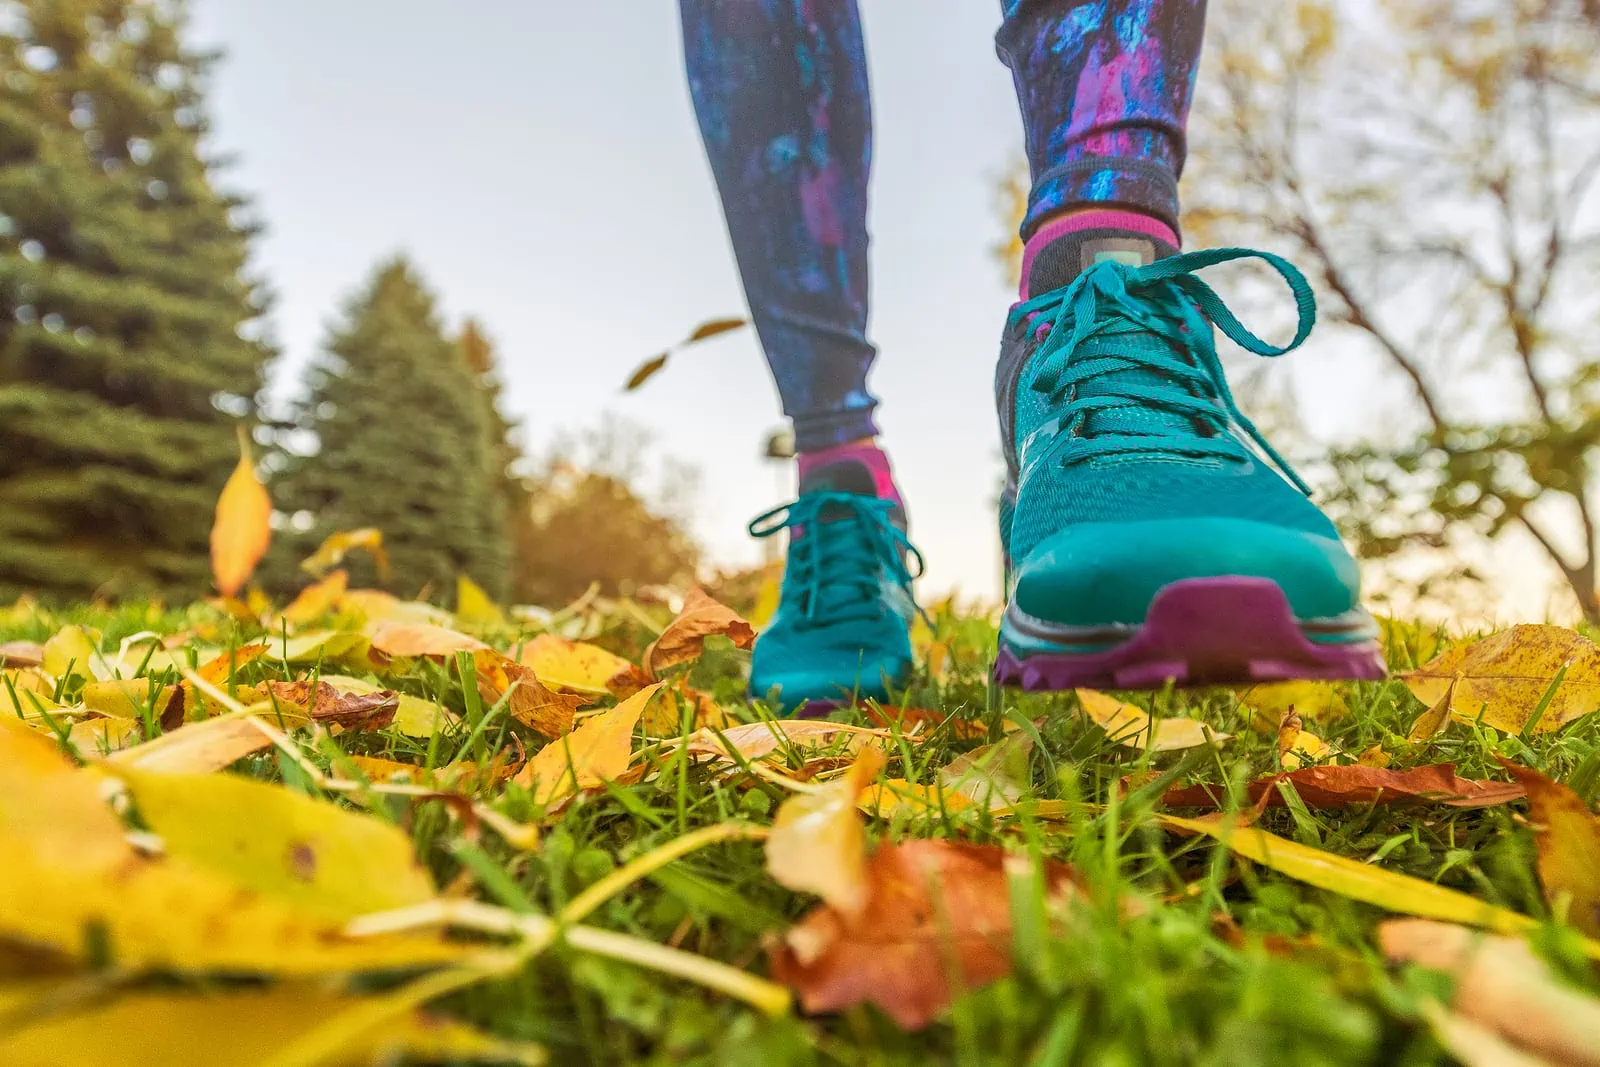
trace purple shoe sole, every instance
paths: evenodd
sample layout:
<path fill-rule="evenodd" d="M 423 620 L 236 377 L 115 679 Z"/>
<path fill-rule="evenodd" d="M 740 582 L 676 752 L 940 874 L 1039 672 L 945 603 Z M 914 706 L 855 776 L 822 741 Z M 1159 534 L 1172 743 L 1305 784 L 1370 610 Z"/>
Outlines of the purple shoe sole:
<path fill-rule="evenodd" d="M 1387 672 L 1378 642 L 1317 643 L 1304 636 L 1281 589 L 1270 579 L 1238 576 L 1187 579 L 1165 586 L 1153 599 L 1146 619 L 1131 639 L 1096 652 L 1016 654 L 1005 642 L 1004 626 L 994 673 L 997 683 L 1037 690 L 1084 688 L 1139 689 L 1162 687 L 1170 682 L 1182 686 L 1293 680 L 1382 680 Z"/>

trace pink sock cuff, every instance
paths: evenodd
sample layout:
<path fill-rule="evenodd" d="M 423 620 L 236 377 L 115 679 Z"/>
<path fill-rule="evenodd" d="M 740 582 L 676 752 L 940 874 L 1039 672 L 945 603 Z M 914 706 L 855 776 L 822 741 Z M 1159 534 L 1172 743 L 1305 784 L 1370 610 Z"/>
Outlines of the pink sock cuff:
<path fill-rule="evenodd" d="M 900 501 L 900 497 L 887 456 L 877 445 L 871 444 L 850 443 L 815 451 L 797 453 L 797 460 L 799 480 L 803 482 L 811 470 L 846 460 L 858 462 L 870 472 L 878 498 Z"/>
<path fill-rule="evenodd" d="M 1027 279 L 1034 259 L 1040 250 L 1065 235 L 1091 229 L 1112 229 L 1140 234 L 1176 247 L 1181 247 L 1181 242 L 1176 232 L 1159 220 L 1144 214 L 1113 209 L 1098 209 L 1053 220 L 1041 227 L 1026 241 L 1021 269 L 1021 278 Z"/>

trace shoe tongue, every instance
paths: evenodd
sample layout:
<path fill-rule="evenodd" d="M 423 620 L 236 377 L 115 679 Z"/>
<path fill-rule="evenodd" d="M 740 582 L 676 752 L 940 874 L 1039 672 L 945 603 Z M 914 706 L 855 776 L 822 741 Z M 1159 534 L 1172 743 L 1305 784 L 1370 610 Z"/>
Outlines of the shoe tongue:
<path fill-rule="evenodd" d="M 1071 284 L 1084 270 L 1108 260 L 1134 266 L 1147 265 L 1160 258 L 1176 254 L 1177 249 L 1163 241 L 1122 231 L 1086 230 L 1064 235 L 1036 253 L 1028 274 L 1027 293 L 1037 295 Z M 1192 434 L 1196 427 L 1189 417 L 1147 405 L 1131 405 L 1094 412 L 1086 421 L 1084 429 L 1091 434 L 1161 437 Z M 1158 386 L 1168 381 L 1165 375 L 1151 369 L 1130 365 L 1126 369 L 1096 377 L 1077 386 L 1077 396 L 1095 396 L 1115 392 L 1125 385 Z"/>
<path fill-rule="evenodd" d="M 798 488 L 800 496 L 820 492 L 847 493 L 877 499 L 879 494 L 873 472 L 864 464 L 855 460 L 841 460 L 811 468 L 801 480 Z M 852 517 L 853 513 L 843 505 L 831 504 L 822 508 L 821 519 L 827 521 Z M 904 516 L 898 507 L 891 514 L 891 520 L 904 529 Z"/>

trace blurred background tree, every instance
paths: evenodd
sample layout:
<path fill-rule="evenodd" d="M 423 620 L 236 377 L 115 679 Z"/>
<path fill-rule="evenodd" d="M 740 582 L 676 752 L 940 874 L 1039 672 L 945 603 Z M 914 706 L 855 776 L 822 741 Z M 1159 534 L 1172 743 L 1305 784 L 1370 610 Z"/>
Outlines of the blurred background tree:
<path fill-rule="evenodd" d="M 382 530 L 392 567 L 389 586 L 409 597 L 429 589 L 437 597 L 454 588 L 457 575 L 466 574 L 497 599 L 509 594 L 510 544 L 505 515 L 505 425 L 499 418 L 481 373 L 441 328 L 434 297 L 404 257 L 380 263 L 368 285 L 349 302 L 343 321 L 333 328 L 321 358 L 309 368 L 280 473 L 270 484 L 276 507 L 289 518 L 281 552 L 297 561 L 331 532 L 369 526 Z M 361 584 L 381 584 L 358 560 L 351 579 Z"/>
<path fill-rule="evenodd" d="M 641 586 L 691 582 L 696 576 L 702 552 L 689 533 L 687 516 L 695 488 L 695 474 L 680 464 L 652 455 L 647 432 L 610 417 L 597 428 L 559 440 L 527 479 L 531 502 L 528 526 L 521 530 L 515 549 L 515 589 L 518 602 L 558 608 L 582 593 L 596 581 L 604 594 L 629 594 Z"/>
<path fill-rule="evenodd" d="M 1456 609 L 1484 544 L 1520 534 L 1548 559 L 1579 611 L 1598 623 L 1592 464 L 1600 432 L 1600 199 L 1593 194 L 1600 158 L 1600 10 L 1593 0 L 1306 0 L 1266 5 L 1243 0 L 1212 0 L 1205 58 L 1192 112 L 1190 167 L 1184 178 L 1186 243 L 1191 247 L 1250 245 L 1277 251 L 1301 265 L 1316 286 L 1324 324 L 1306 357 L 1349 365 L 1350 379 L 1375 383 L 1335 436 L 1313 434 L 1297 416 L 1290 394 L 1278 388 L 1274 422 L 1361 557 L 1378 563 L 1379 588 L 1411 600 L 1446 593 Z M 1268 321 L 1282 310 L 1282 295 L 1264 285 L 1225 283 L 1247 320 Z"/>
<path fill-rule="evenodd" d="M 119 594 L 194 597 L 208 588 L 207 530 L 217 494 L 238 456 L 233 423 L 251 418 L 270 350 L 258 337 L 265 296 L 246 270 L 252 234 L 241 199 L 218 191 L 202 148 L 208 127 L 202 105 L 209 57 L 184 48 L 182 6 L 141 0 L 37 0 L 5 6 L 0 24 L 0 600 L 27 590 L 60 599 Z"/>

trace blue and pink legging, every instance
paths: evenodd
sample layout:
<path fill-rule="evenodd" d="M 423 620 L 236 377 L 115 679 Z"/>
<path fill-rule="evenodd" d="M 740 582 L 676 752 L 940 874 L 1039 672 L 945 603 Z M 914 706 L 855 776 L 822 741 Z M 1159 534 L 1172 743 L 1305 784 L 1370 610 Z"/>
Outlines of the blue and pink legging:
<path fill-rule="evenodd" d="M 877 434 L 866 378 L 876 352 L 865 336 L 868 286 L 866 209 L 872 133 L 866 61 L 856 0 L 680 0 L 689 84 L 754 321 L 802 453 L 815 453 Z M 1021 236 L 1035 244 L 1042 224 L 1072 209 L 1098 206 L 1154 221 L 1177 242 L 1178 182 L 1185 156 L 1185 126 L 1202 42 L 1205 0 L 1002 0 L 1003 21 L 996 37 L 999 54 L 1014 74 L 1033 186 Z"/>

